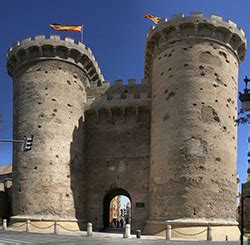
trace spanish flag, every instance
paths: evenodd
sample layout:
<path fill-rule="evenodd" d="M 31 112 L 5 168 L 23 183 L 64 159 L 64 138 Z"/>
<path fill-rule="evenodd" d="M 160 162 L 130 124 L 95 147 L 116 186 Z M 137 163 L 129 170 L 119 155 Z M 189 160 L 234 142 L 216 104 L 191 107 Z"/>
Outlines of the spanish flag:
<path fill-rule="evenodd" d="M 156 24 L 158 24 L 161 19 L 158 17 L 156 17 L 152 15 L 149 13 L 147 14 L 143 17 L 151 20 Z"/>
<path fill-rule="evenodd" d="M 84 26 L 80 25 L 63 25 L 55 23 L 51 23 L 53 24 L 50 24 L 50 27 L 54 30 L 60 31 L 71 32 L 82 32 L 82 27 Z"/>

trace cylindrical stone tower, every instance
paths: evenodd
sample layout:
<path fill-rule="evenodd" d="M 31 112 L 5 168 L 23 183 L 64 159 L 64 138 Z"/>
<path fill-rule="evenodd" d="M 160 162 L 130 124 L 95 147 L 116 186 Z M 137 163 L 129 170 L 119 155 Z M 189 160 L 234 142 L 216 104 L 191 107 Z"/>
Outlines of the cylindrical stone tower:
<path fill-rule="evenodd" d="M 237 128 L 234 123 L 237 116 L 237 92 L 238 70 L 239 63 L 243 60 L 246 50 L 246 40 L 244 31 L 237 28 L 236 24 L 230 20 L 224 22 L 220 16 L 214 15 L 205 18 L 201 13 L 192 13 L 190 17 L 185 17 L 181 14 L 176 15 L 169 21 L 161 20 L 158 26 L 148 32 L 145 63 L 145 77 L 151 81 L 152 89 L 151 155 L 150 170 L 150 188 L 149 193 L 150 199 L 148 229 L 152 233 L 159 231 L 166 222 L 171 224 L 175 227 L 182 226 L 205 226 L 209 224 L 219 226 L 237 226 L 236 218 L 237 172 L 236 166 L 237 148 Z"/>
<path fill-rule="evenodd" d="M 86 99 L 85 89 L 89 87 L 91 83 L 100 83 L 104 80 L 99 68 L 91 51 L 81 43 L 76 43 L 71 39 L 60 40 L 60 36 L 50 36 L 49 40 L 43 36 L 36 36 L 35 39 L 28 38 L 10 48 L 8 55 L 7 67 L 9 75 L 13 78 L 14 112 L 14 139 L 21 139 L 25 136 L 34 135 L 32 151 L 22 152 L 18 146 L 14 146 L 13 163 L 13 215 L 12 220 L 16 221 L 24 219 L 50 221 L 66 221 L 70 222 L 84 219 L 84 148 L 83 141 L 84 135 L 83 131 L 84 119 L 84 103 Z"/>

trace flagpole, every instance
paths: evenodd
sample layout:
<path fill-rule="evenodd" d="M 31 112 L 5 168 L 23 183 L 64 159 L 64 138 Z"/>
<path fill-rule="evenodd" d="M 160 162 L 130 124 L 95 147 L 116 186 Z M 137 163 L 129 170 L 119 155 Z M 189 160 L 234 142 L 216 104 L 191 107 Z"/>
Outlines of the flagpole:
<path fill-rule="evenodd" d="M 81 27 L 81 38 L 80 40 L 83 44 L 83 24 Z"/>

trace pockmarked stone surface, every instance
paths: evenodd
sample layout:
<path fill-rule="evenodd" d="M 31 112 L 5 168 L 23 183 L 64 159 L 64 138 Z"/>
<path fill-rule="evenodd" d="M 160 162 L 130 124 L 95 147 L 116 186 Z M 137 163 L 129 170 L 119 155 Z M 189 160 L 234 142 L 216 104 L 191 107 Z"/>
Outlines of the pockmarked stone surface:
<path fill-rule="evenodd" d="M 13 167 L 13 221 L 21 222 L 26 219 L 39 222 L 59 221 L 64 222 L 78 222 L 80 229 L 86 228 L 86 222 L 91 222 L 95 231 L 109 226 L 109 202 L 117 195 L 125 195 L 131 200 L 132 230 L 141 229 L 144 233 L 165 235 L 166 226 L 171 224 L 174 231 L 188 233 L 199 232 L 208 226 L 216 226 L 214 236 L 216 240 L 229 240 L 238 239 L 239 233 L 236 220 L 237 171 L 236 166 L 237 129 L 234 122 L 237 117 L 237 88 L 239 63 L 244 60 L 246 49 L 246 39 L 244 31 L 230 20 L 224 21 L 221 16 L 213 15 L 206 17 L 199 13 L 192 13 L 188 18 L 181 14 L 173 16 L 171 20 L 162 19 L 156 27 L 150 29 L 147 35 L 144 77 L 140 83 L 130 78 L 126 83 L 119 79 L 111 86 L 104 78 L 91 50 L 69 38 L 62 40 L 57 36 L 28 38 L 13 45 L 8 52 L 7 70 L 14 82 L 14 138 L 21 138 L 25 135 L 34 135 L 33 151 L 23 152 L 17 147 L 14 148 Z M 206 239 L 205 232 L 199 239 Z"/>

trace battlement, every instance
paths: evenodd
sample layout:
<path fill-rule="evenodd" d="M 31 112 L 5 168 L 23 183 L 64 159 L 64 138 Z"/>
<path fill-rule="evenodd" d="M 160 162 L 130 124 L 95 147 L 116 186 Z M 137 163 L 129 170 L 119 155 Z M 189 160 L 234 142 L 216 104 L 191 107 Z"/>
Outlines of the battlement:
<path fill-rule="evenodd" d="M 148 32 L 147 39 L 145 61 L 145 78 L 149 77 L 151 69 L 151 63 L 152 57 L 156 49 L 161 49 L 162 46 L 167 46 L 184 39 L 202 39 L 210 41 L 215 42 L 228 48 L 233 52 L 238 59 L 239 62 L 243 61 L 245 56 L 247 42 L 245 33 L 242 28 L 238 28 L 236 23 L 231 20 L 224 21 L 222 17 L 218 15 L 213 14 L 208 17 L 204 16 L 199 12 L 194 12 L 189 16 L 185 16 L 181 13 L 176 15 L 173 15 L 171 20 L 162 19 L 157 26 L 153 26 Z"/>
<path fill-rule="evenodd" d="M 90 86 L 95 86 L 93 85 L 101 86 L 104 80 L 104 78 L 98 65 L 92 52 L 90 48 L 87 48 L 82 42 L 77 42 L 73 39 L 66 37 L 62 39 L 57 35 L 52 35 L 48 38 L 42 35 L 34 36 L 33 40 L 31 37 L 23 39 L 22 41 L 16 43 L 8 50 L 7 55 L 8 60 L 7 65 L 8 74 L 12 76 L 24 65 L 34 62 L 38 60 L 52 59 L 65 61 L 69 63 L 76 65 L 84 71 L 89 79 L 90 83 Z"/>
<path fill-rule="evenodd" d="M 86 107 L 87 109 L 94 108 L 103 108 L 120 107 L 124 107 L 149 106 L 151 99 L 151 91 L 150 86 L 147 79 L 142 79 L 140 84 L 136 83 L 136 79 L 129 79 L 127 83 L 122 80 L 116 80 L 114 85 L 108 86 L 106 92 L 98 95 L 100 96 L 90 95 L 92 94 L 87 92 L 88 95 Z M 109 84 L 109 81 L 104 81 L 104 84 Z"/>

